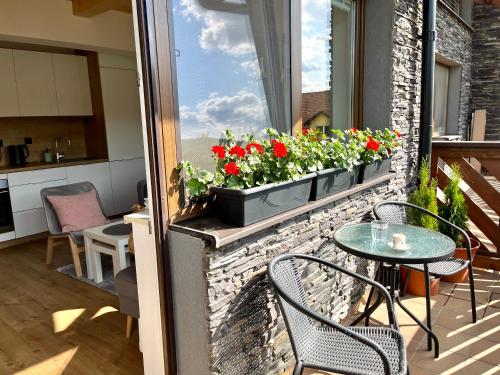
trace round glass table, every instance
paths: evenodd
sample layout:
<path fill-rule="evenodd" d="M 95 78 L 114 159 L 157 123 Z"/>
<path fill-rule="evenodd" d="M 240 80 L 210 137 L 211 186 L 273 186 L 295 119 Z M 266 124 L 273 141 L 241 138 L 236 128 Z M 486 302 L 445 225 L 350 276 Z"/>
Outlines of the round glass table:
<path fill-rule="evenodd" d="M 423 264 L 425 273 L 428 269 L 428 263 L 436 262 L 450 258 L 455 252 L 455 243 L 448 237 L 440 233 L 423 228 L 410 225 L 396 224 L 389 223 L 384 240 L 376 241 L 372 239 L 372 231 L 370 222 L 343 226 L 334 232 L 333 241 L 337 247 L 350 254 L 367 259 L 381 262 L 377 275 L 377 279 L 388 291 L 393 303 L 397 303 L 407 314 L 429 334 L 428 349 L 431 350 L 431 338 L 435 343 L 435 357 L 439 357 L 439 342 L 437 336 L 432 332 L 431 327 L 430 317 L 427 317 L 427 325 L 420 321 L 408 308 L 403 305 L 399 293 L 400 275 L 399 264 Z M 364 311 L 351 325 L 356 325 L 365 318 L 365 325 L 368 325 L 370 315 L 379 307 L 383 300 L 381 293 L 378 293 L 375 303 L 370 305 L 374 291 L 372 287 Z M 404 250 L 397 250 L 392 247 L 393 234 L 404 234 L 406 238 L 406 245 Z M 425 276 L 426 288 L 430 288 L 429 279 Z M 430 300 L 425 301 L 430 305 Z"/>
<path fill-rule="evenodd" d="M 368 259 L 382 261 L 387 263 L 404 264 L 420 264 L 434 262 L 447 259 L 453 255 L 456 247 L 454 242 L 448 237 L 438 232 L 410 225 L 394 224 L 388 224 L 385 241 L 373 241 L 371 231 L 371 223 L 360 223 L 362 224 L 347 225 L 340 228 L 334 234 L 334 243 L 343 250 L 351 254 Z M 393 234 L 404 234 L 406 237 L 406 244 L 407 246 L 405 250 L 397 250 L 393 248 L 391 242 Z"/>

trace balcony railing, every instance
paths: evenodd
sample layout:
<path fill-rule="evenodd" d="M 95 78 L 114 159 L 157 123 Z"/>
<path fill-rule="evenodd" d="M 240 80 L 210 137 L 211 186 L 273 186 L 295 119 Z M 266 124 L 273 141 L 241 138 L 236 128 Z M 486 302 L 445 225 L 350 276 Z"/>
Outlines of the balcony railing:
<path fill-rule="evenodd" d="M 496 248 L 492 250 L 481 249 L 478 253 L 476 265 L 500 270 L 500 227 L 497 217 L 495 222 L 485 209 L 486 205 L 495 214 L 500 216 L 500 193 L 490 182 L 493 177 L 500 182 L 500 142 L 489 141 L 479 142 L 468 141 L 460 142 L 450 142 L 438 141 L 433 143 L 431 167 L 433 177 L 437 177 L 441 190 L 448 183 L 448 177 L 444 170 L 444 165 L 438 162 L 439 158 L 445 164 L 450 165 L 455 163 L 459 165 L 465 182 L 469 188 L 464 194 L 468 208 L 470 219 L 473 223 Z M 480 199 L 474 199 L 473 195 L 477 195 Z M 482 175 L 481 170 L 487 172 Z"/>

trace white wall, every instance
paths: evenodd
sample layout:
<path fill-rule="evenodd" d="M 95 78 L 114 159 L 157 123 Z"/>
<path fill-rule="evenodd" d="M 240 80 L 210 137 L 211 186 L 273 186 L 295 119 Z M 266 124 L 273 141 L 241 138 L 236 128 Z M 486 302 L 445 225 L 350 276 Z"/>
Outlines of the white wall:
<path fill-rule="evenodd" d="M 5 41 L 20 42 L 83 49 L 106 52 L 118 52 L 131 53 L 135 51 L 132 18 L 131 14 L 115 11 L 109 11 L 90 18 L 73 16 L 72 9 L 72 2 L 68 0 L 0 0 L 0 40 Z"/>

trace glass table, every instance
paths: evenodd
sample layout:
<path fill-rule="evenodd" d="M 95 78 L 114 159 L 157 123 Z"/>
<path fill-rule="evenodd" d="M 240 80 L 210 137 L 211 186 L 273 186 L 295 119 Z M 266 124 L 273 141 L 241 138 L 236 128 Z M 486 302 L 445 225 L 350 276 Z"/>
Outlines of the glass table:
<path fill-rule="evenodd" d="M 406 307 L 402 304 L 399 294 L 399 264 L 423 264 L 425 269 L 429 263 L 447 259 L 455 253 L 455 243 L 448 237 L 440 233 L 423 228 L 410 225 L 394 224 L 388 224 L 385 241 L 372 241 L 371 223 L 356 224 L 343 226 L 334 232 L 333 241 L 336 246 L 348 253 L 363 258 L 382 262 L 378 274 L 378 281 L 386 287 L 394 303 L 396 303 L 431 336 L 435 346 L 435 357 L 439 357 L 439 343 L 437 338 L 430 328 L 430 321 L 426 325 L 422 322 Z M 382 302 L 382 297 L 379 293 L 374 304 L 370 306 L 373 291 L 372 287 L 364 313 L 351 324 L 355 325 L 364 319 L 367 326 L 370 316 Z M 406 250 L 397 250 L 392 247 L 393 234 L 404 234 L 406 238 Z M 426 279 L 426 284 L 430 282 Z"/>

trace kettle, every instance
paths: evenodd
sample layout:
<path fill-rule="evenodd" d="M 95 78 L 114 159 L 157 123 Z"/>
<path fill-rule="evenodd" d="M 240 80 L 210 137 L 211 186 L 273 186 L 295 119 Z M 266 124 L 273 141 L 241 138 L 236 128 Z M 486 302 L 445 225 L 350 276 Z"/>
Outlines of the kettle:
<path fill-rule="evenodd" d="M 26 160 L 29 156 L 29 151 L 27 145 L 23 144 L 21 145 L 11 145 L 7 147 L 9 156 L 10 164 L 12 166 L 20 166 L 26 164 Z"/>

